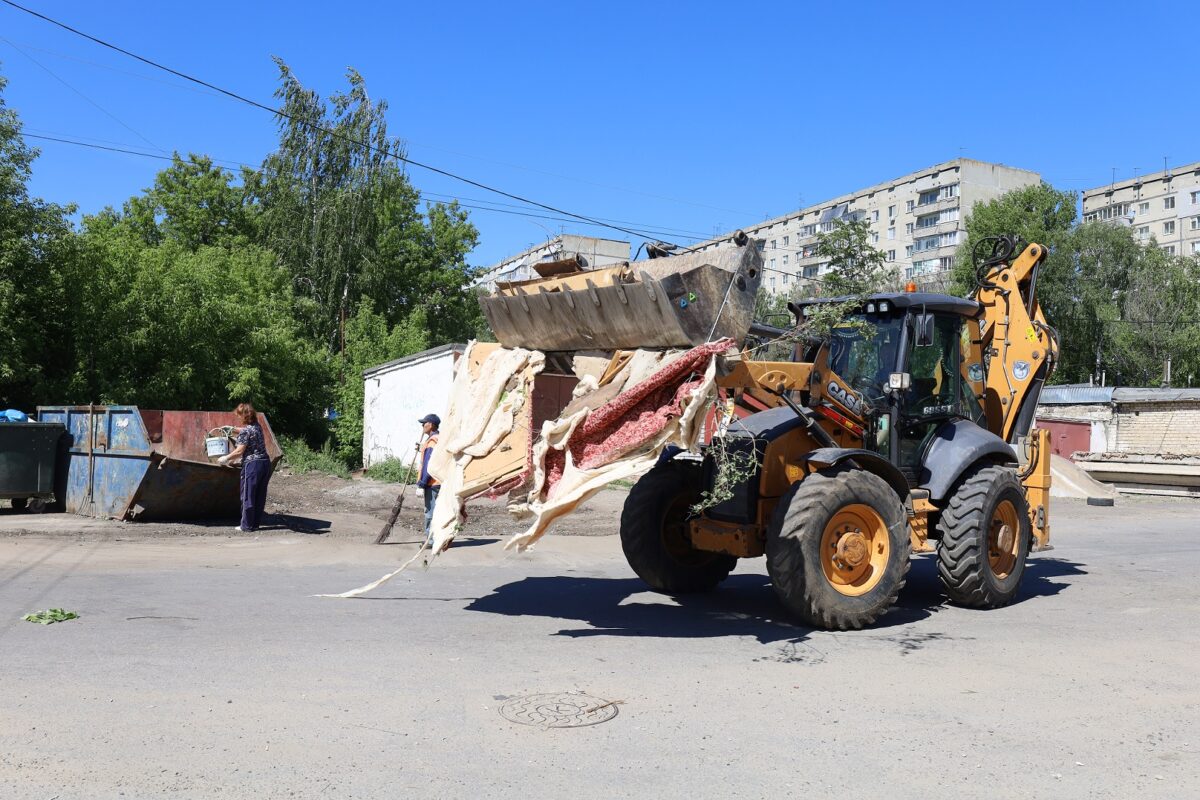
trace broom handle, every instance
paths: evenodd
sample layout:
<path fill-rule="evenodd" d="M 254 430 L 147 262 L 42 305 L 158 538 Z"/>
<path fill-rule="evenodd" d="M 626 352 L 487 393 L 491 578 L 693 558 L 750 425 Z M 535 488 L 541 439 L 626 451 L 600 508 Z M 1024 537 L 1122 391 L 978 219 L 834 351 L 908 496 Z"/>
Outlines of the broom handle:
<path fill-rule="evenodd" d="M 383 544 L 388 538 L 401 512 L 408 487 L 407 483 L 401 490 L 392 508 L 388 519 L 382 528 L 374 543 L 377 544 Z M 422 440 L 418 442 L 412 460 L 409 465 L 406 477 L 411 474 L 415 468 L 415 464 L 420 452 L 421 445 L 424 438 L 422 436 Z"/>

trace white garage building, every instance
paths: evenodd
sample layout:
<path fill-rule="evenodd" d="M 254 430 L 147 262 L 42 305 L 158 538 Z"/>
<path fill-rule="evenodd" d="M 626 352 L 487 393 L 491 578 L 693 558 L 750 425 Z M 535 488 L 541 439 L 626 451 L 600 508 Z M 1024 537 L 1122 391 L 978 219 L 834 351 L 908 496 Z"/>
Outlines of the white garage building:
<path fill-rule="evenodd" d="M 440 346 L 364 370 L 363 461 L 366 468 L 390 458 L 410 459 L 420 435 L 420 427 L 416 421 L 430 412 L 445 418 L 456 364 L 466 345 L 457 343 Z"/>

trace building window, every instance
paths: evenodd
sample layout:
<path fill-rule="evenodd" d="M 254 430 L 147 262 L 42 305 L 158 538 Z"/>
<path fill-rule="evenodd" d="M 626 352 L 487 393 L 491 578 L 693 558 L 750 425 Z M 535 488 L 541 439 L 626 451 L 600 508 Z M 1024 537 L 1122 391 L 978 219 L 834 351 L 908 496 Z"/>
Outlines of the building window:
<path fill-rule="evenodd" d="M 896 250 L 888 250 L 887 253 L 887 262 L 894 262 L 896 259 Z"/>
<path fill-rule="evenodd" d="M 936 226 L 939 221 L 939 214 L 929 214 L 917 218 L 916 222 L 916 226 L 918 229 L 922 229 Z"/>
<path fill-rule="evenodd" d="M 785 248 L 789 245 L 789 241 L 790 237 L 788 236 L 784 236 L 782 240 L 782 243 Z M 785 259 L 784 263 L 786 263 L 786 256 Z"/>
<path fill-rule="evenodd" d="M 911 235 L 914 229 L 914 223 L 906 223 L 906 234 Z"/>
<path fill-rule="evenodd" d="M 1140 239 L 1145 240 L 1149 238 L 1150 234 L 1150 228 L 1149 224 L 1144 226 L 1141 226 L 1136 229 L 1136 234 Z"/>
<path fill-rule="evenodd" d="M 770 289 L 773 293 L 776 288 L 776 278 L 772 275 L 769 279 Z"/>
<path fill-rule="evenodd" d="M 784 273 L 782 277 L 782 282 L 785 287 L 789 282 L 790 276 L 790 274 L 788 273 Z"/>
<path fill-rule="evenodd" d="M 907 200 L 906 209 L 909 212 L 913 212 L 915 205 L 915 201 L 911 200 Z M 936 200 L 936 193 L 935 198 Z"/>
<path fill-rule="evenodd" d="M 766 244 L 764 240 L 759 240 L 757 244 L 757 249 L 760 253 L 765 250 L 765 244 Z"/>
<path fill-rule="evenodd" d="M 782 265 L 786 266 L 788 263 L 788 254 L 787 256 L 786 254 L 782 256 Z"/>
<path fill-rule="evenodd" d="M 1190 230 L 1197 231 L 1195 230 L 1200 230 L 1200 216 L 1190 218 Z"/>
<path fill-rule="evenodd" d="M 1162 228 L 1163 234 L 1174 234 L 1175 230 L 1175 220 L 1170 220 L 1163 223 Z"/>
<path fill-rule="evenodd" d="M 877 209 L 872 212 L 872 222 L 878 222 L 880 217 L 879 211 Z M 1193 197 L 1197 196 L 1194 192 Z M 1195 203 L 1195 200 L 1192 201 Z"/>
<path fill-rule="evenodd" d="M 772 249 L 776 249 L 777 247 L 777 241 L 775 240 L 771 240 L 770 243 L 770 248 Z"/>
<path fill-rule="evenodd" d="M 879 233 L 877 232 L 873 232 L 872 235 L 872 240 L 873 244 L 877 244 L 879 240 Z"/>
<path fill-rule="evenodd" d="M 818 271 L 818 265 L 811 265 L 803 267 L 803 278 L 816 278 Z"/>
<path fill-rule="evenodd" d="M 936 189 L 921 192 L 919 195 L 918 201 L 920 205 L 927 205 L 937 202 L 940 196 L 940 190 Z M 909 201 L 909 211 L 913 210 L 913 201 Z"/>
<path fill-rule="evenodd" d="M 809 237 L 814 235 L 816 230 L 815 225 L 810 224 L 802 227 L 800 231 L 800 237 Z"/>
<path fill-rule="evenodd" d="M 1191 246 L 1192 252 L 1194 254 L 1200 254 L 1200 242 L 1193 242 Z"/>
<path fill-rule="evenodd" d="M 820 229 L 821 232 L 826 233 L 833 231 L 836 225 L 835 221 L 821 222 Z"/>
<path fill-rule="evenodd" d="M 913 251 L 913 245 L 907 245 L 905 249 L 905 254 L 906 258 L 911 258 Z"/>
<path fill-rule="evenodd" d="M 1175 196 L 1169 196 L 1163 199 L 1163 208 L 1166 210 L 1175 209 Z"/>
<path fill-rule="evenodd" d="M 1168 245 L 1161 248 L 1163 252 L 1169 255 L 1175 255 L 1175 245 Z"/>
<path fill-rule="evenodd" d="M 954 184 L 943 187 L 942 194 L 943 199 L 957 197 L 959 193 L 959 184 Z"/>
<path fill-rule="evenodd" d="M 889 218 L 895 218 L 895 213 L 896 205 L 888 205 L 888 214 Z"/>
<path fill-rule="evenodd" d="M 1137 213 L 1139 215 L 1144 215 L 1149 213 L 1150 204 L 1148 201 L 1139 203 Z"/>
<path fill-rule="evenodd" d="M 895 227 L 888 227 L 886 234 L 886 238 L 889 240 L 895 240 Z"/>
<path fill-rule="evenodd" d="M 1193 205 L 1200 204 L 1200 191 L 1194 191 L 1190 193 L 1191 203 Z"/>
<path fill-rule="evenodd" d="M 948 270 L 952 269 L 953 265 L 953 256 L 945 256 L 940 259 L 941 264 L 940 265 L 942 270 Z"/>
<path fill-rule="evenodd" d="M 773 270 L 774 269 L 776 265 L 776 259 L 772 258 L 770 261 L 770 266 Z"/>

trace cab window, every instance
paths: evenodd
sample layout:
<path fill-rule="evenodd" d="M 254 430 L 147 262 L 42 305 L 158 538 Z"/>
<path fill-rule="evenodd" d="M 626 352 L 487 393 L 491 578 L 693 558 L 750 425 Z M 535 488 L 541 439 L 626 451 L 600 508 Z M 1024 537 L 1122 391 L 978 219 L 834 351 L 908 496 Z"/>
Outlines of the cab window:
<path fill-rule="evenodd" d="M 925 346 L 914 346 L 911 351 L 909 367 L 911 382 L 906 411 L 910 418 L 944 417 L 961 413 L 960 364 L 959 346 L 961 331 L 961 319 L 957 315 L 937 314 L 934 318 L 932 344 Z"/>

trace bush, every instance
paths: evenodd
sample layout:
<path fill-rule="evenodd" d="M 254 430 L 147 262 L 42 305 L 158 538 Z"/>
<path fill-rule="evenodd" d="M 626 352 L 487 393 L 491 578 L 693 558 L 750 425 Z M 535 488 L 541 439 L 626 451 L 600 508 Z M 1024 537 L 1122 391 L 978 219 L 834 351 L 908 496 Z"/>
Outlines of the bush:
<path fill-rule="evenodd" d="M 415 484 L 419 477 L 418 471 L 400 459 L 394 458 L 389 458 L 370 467 L 364 472 L 365 476 L 376 480 L 393 483 Z"/>
<path fill-rule="evenodd" d="M 283 452 L 286 465 L 296 474 L 304 474 L 312 472 L 320 472 L 344 478 L 350 478 L 350 472 L 346 465 L 332 454 L 331 446 L 327 443 L 320 452 L 313 450 L 304 440 L 297 437 L 281 436 L 277 440 Z"/>

